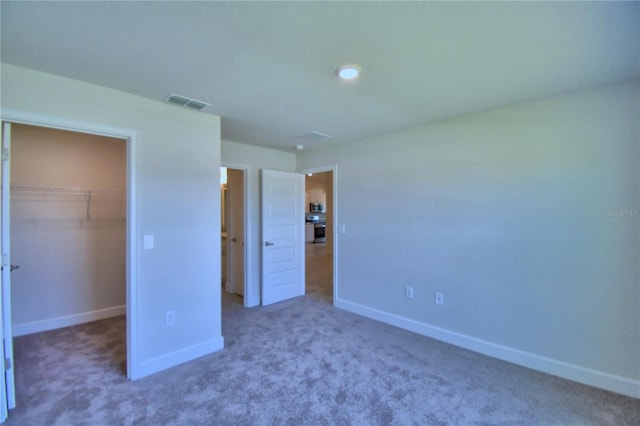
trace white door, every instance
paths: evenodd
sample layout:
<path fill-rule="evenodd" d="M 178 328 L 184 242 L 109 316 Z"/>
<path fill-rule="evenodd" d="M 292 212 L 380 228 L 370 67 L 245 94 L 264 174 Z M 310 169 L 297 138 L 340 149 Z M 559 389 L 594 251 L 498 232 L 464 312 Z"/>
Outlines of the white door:
<path fill-rule="evenodd" d="M 10 250 L 10 208 L 9 204 L 10 194 L 10 157 L 11 123 L 3 123 L 2 134 L 2 160 L 1 185 L 2 189 L 1 202 L 1 242 L 2 262 L 1 281 L 2 285 L 1 306 L 0 312 L 2 316 L 2 369 L 3 373 L 2 382 L 1 421 L 5 420 L 9 409 L 15 408 L 15 388 L 13 364 L 13 347 L 11 313 L 11 271 L 14 267 L 11 265 Z"/>
<path fill-rule="evenodd" d="M 244 171 L 242 170 L 227 168 L 227 183 L 228 205 L 229 213 L 228 217 L 227 230 L 228 248 L 227 252 L 228 262 L 227 272 L 228 282 L 227 291 L 244 296 L 244 219 L 245 215 L 244 208 Z"/>
<path fill-rule="evenodd" d="M 304 175 L 295 173 L 269 170 L 262 170 L 261 192 L 262 248 L 262 304 L 267 305 L 305 294 L 305 266 Z"/>

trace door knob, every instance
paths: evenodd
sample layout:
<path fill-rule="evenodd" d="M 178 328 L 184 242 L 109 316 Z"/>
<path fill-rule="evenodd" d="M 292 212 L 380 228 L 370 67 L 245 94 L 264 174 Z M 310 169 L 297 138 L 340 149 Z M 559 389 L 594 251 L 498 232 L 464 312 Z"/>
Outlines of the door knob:
<path fill-rule="evenodd" d="M 275 244 L 270 242 L 268 242 L 268 241 L 264 243 L 264 246 L 272 246 Z"/>
<path fill-rule="evenodd" d="M 237 238 L 232 238 L 231 241 L 233 242 L 237 242 Z"/>
<path fill-rule="evenodd" d="M 20 265 L 12 264 L 10 266 L 10 272 L 14 272 L 12 271 L 16 270 L 20 268 Z M 3 270 L 4 269 L 4 265 L 1 269 Z"/>

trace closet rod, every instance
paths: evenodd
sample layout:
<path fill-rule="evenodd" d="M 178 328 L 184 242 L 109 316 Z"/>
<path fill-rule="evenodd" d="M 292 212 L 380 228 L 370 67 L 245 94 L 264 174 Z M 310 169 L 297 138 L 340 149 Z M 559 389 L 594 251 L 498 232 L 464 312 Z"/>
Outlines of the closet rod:
<path fill-rule="evenodd" d="M 34 195 L 46 195 L 50 196 L 55 195 L 77 195 L 86 197 L 90 195 L 124 195 L 126 190 L 104 189 L 99 189 L 79 187 L 64 187 L 42 186 L 11 185 L 11 192 L 15 194 Z"/>
<path fill-rule="evenodd" d="M 37 186 L 15 185 L 11 187 L 12 197 L 16 197 L 16 201 L 36 202 L 40 201 L 49 202 L 77 202 L 86 203 L 85 215 L 87 219 L 91 219 L 91 207 L 92 203 L 108 202 L 112 203 L 117 202 L 125 202 L 126 190 L 114 190 L 94 189 L 75 187 L 57 187 Z"/>

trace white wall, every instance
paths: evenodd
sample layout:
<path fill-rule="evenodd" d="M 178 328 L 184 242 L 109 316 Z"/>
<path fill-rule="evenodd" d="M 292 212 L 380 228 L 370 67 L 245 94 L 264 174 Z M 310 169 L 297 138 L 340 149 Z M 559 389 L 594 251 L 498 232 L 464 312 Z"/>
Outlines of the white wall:
<path fill-rule="evenodd" d="M 221 152 L 222 164 L 230 167 L 243 168 L 247 170 L 247 201 L 246 210 L 248 221 L 245 231 L 245 243 L 248 248 L 247 258 L 245 260 L 246 275 L 247 279 L 245 298 L 245 306 L 256 306 L 260 304 L 261 254 L 260 199 L 260 169 L 267 169 L 287 171 L 295 171 L 296 159 L 295 154 L 252 146 L 224 140 L 221 145 Z"/>
<path fill-rule="evenodd" d="M 640 371 L 639 198 L 640 82 L 626 83 L 475 114 L 391 134 L 299 153 L 297 169 L 338 163 L 339 225 L 346 224 L 346 234 L 339 236 L 338 306 L 504 359 L 631 395 L 640 396 Z M 434 291 L 444 292 L 444 307 L 433 303 Z M 414 287 L 415 300 L 404 299 L 404 286 Z"/>
<path fill-rule="evenodd" d="M 125 140 L 32 126 L 12 125 L 11 185 L 25 188 L 11 191 L 11 246 L 12 262 L 22 267 L 12 275 L 12 314 L 14 335 L 26 334 L 124 314 L 125 310 L 126 258 L 126 146 Z M 88 200 L 84 192 L 71 193 L 39 190 L 59 187 L 85 188 L 93 191 L 92 197 Z"/>
<path fill-rule="evenodd" d="M 2 116 L 37 116 L 39 120 L 86 124 L 87 127 L 114 129 L 133 135 L 134 143 L 130 155 L 132 159 L 129 181 L 134 194 L 132 223 L 135 231 L 129 265 L 133 272 L 134 291 L 128 295 L 128 309 L 136 314 L 128 318 L 129 366 L 132 377 L 139 377 L 222 348 L 220 286 L 220 203 L 219 182 L 220 150 L 220 117 L 201 113 L 85 83 L 8 65 L 2 63 Z M 143 250 L 142 240 L 144 234 L 155 234 L 155 250 Z M 172 327 L 165 327 L 165 312 L 169 310 L 175 310 L 176 324 Z"/>

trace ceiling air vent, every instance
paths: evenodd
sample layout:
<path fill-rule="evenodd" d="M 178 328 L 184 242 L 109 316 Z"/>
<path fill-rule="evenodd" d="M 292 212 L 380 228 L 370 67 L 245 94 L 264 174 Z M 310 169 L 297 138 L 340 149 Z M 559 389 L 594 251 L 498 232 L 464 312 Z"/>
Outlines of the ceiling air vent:
<path fill-rule="evenodd" d="M 166 102 L 182 106 L 200 111 L 211 105 L 211 104 L 182 96 L 174 94 L 172 94 L 164 98 Z"/>
<path fill-rule="evenodd" d="M 305 134 L 298 136 L 299 139 L 302 139 L 306 141 L 313 142 L 331 138 L 331 135 L 330 135 L 315 131 L 312 131 Z"/>

